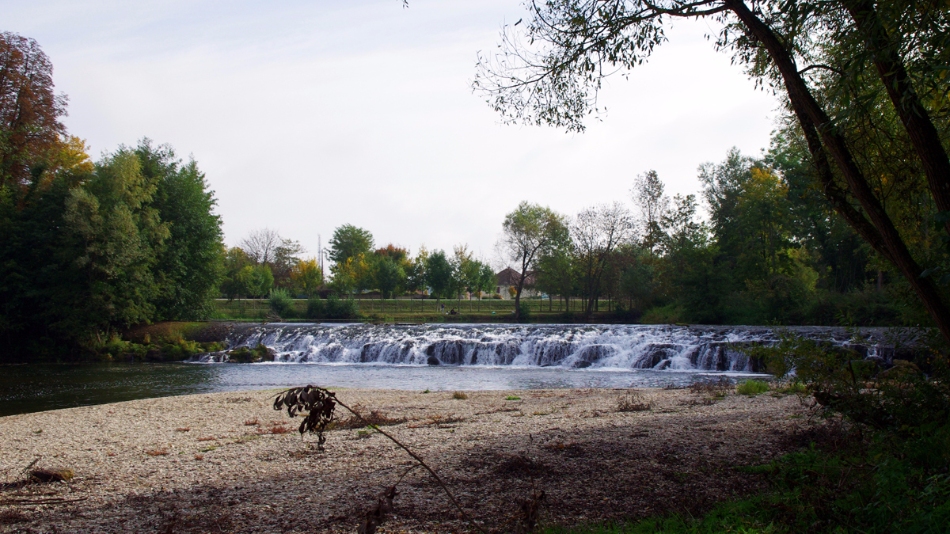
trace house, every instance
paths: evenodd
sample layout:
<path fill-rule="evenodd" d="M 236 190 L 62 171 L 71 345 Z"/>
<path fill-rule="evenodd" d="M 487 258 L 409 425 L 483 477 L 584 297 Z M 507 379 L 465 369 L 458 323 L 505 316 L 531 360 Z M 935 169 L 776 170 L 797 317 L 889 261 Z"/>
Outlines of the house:
<path fill-rule="evenodd" d="M 520 273 L 509 267 L 508 267 L 496 274 L 496 293 L 500 295 L 504 299 L 513 299 L 513 291 L 509 291 L 509 287 L 516 289 L 521 276 Z M 533 289 L 534 283 L 534 274 L 529 272 L 525 281 L 525 285 L 522 292 L 522 298 L 536 297 L 540 293 Z"/>

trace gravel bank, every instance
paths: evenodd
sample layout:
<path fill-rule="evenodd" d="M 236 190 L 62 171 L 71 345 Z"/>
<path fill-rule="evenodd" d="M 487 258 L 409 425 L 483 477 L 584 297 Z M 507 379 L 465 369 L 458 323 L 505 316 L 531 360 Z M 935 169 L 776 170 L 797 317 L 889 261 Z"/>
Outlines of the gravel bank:
<path fill-rule="evenodd" d="M 299 437 L 295 422 L 271 408 L 274 392 L 255 391 L 162 398 L 12 416 L 0 418 L 0 532 L 353 532 L 380 492 L 393 483 L 413 464 L 406 453 L 378 434 L 354 428 L 329 431 L 325 452 L 315 450 L 315 437 Z M 562 524 L 634 517 L 669 511 L 700 513 L 716 501 L 758 490 L 764 481 L 735 467 L 761 463 L 804 444 L 816 424 L 796 396 L 747 397 L 731 394 L 714 402 L 708 393 L 677 390 L 552 390 L 469 392 L 460 400 L 450 392 L 337 390 L 341 401 L 406 421 L 385 428 L 435 468 L 470 514 L 489 531 L 510 531 L 519 501 L 538 489 L 547 492 L 541 521 Z M 380 532 L 444 532 L 469 530 L 440 489 L 422 469 L 414 469 L 399 484 L 394 516 Z M 24 468 L 38 458 L 37 468 L 69 468 L 76 474 L 72 481 L 14 487 Z M 618 411 L 624 397 L 653 403 L 647 411 Z"/>

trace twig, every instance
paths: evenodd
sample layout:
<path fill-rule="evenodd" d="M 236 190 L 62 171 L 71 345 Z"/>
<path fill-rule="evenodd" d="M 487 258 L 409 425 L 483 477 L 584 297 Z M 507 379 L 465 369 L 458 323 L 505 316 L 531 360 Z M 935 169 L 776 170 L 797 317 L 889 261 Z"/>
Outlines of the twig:
<path fill-rule="evenodd" d="M 337 403 L 363 422 L 369 427 L 386 437 L 404 450 L 426 470 L 428 471 L 441 487 L 456 508 L 465 519 L 469 523 L 480 532 L 487 534 L 487 531 L 480 527 L 467 512 L 463 509 L 447 486 L 439 476 L 425 461 L 397 439 L 383 430 L 377 425 L 369 423 L 363 416 L 339 400 L 338 398 L 334 397 Z"/>
<path fill-rule="evenodd" d="M 0 499 L 0 505 L 33 505 L 56 504 L 62 504 L 83 501 L 87 499 L 87 497 L 81 497 L 69 499 L 56 497 L 56 498 L 39 499 L 29 498 L 14 498 Z"/>
<path fill-rule="evenodd" d="M 41 458 L 41 457 L 38 456 L 31 462 L 20 472 L 25 473 L 26 473 L 34 466 L 38 463 Z"/>

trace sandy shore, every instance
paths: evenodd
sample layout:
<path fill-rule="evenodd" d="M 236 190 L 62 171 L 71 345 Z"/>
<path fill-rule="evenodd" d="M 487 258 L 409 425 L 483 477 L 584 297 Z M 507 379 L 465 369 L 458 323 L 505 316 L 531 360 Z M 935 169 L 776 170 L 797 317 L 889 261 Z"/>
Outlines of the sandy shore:
<path fill-rule="evenodd" d="M 382 436 L 355 428 L 329 431 L 325 452 L 314 450 L 315 437 L 300 437 L 287 414 L 272 410 L 273 392 L 241 392 L 162 398 L 21 415 L 0 418 L 0 512 L 0 532 L 354 532 L 379 493 L 398 479 L 412 462 L 406 453 Z M 386 428 L 437 470 L 469 513 L 488 531 L 511 531 L 519 501 L 538 489 L 547 492 L 540 519 L 547 524 L 570 524 L 677 511 L 700 513 L 714 502 L 762 488 L 763 480 L 736 467 L 757 464 L 805 444 L 815 424 L 797 397 L 765 395 L 748 397 L 732 394 L 714 402 L 707 393 L 684 390 L 639 390 L 639 396 L 653 405 L 648 411 L 618 411 L 626 390 L 554 390 L 467 392 L 467 399 L 454 399 L 452 392 L 338 390 L 341 401 L 406 421 Z M 399 484 L 394 516 L 379 532 L 448 532 L 469 530 L 440 489 L 422 469 L 415 469 Z M 71 481 L 10 487 L 36 458 L 38 468 L 70 468 L 76 475 Z"/>

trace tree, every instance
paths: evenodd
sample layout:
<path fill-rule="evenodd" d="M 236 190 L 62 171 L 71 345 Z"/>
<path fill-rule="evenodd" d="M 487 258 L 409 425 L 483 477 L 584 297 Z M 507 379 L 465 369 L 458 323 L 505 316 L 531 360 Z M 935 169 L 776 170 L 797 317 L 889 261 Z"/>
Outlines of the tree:
<path fill-rule="evenodd" d="M 503 224 L 503 237 L 500 245 L 507 260 L 513 262 L 518 268 L 520 275 L 515 288 L 514 302 L 515 308 L 515 319 L 520 320 L 520 299 L 527 279 L 537 268 L 537 263 L 547 250 L 558 247 L 569 240 L 569 232 L 562 216 L 547 208 L 522 201 L 515 210 L 507 215 Z"/>
<path fill-rule="evenodd" d="M 66 114 L 66 96 L 55 95 L 52 77 L 52 64 L 35 40 L 4 31 L 0 36 L 0 187 L 27 187 L 31 182 L 35 182 L 43 168 L 49 165 L 50 153 L 62 144 L 61 140 L 66 131 L 59 119 Z"/>
<path fill-rule="evenodd" d="M 302 260 L 298 257 L 307 251 L 299 243 L 298 241 L 282 238 L 279 245 L 274 250 L 273 261 L 270 265 L 275 279 L 276 286 L 285 287 L 291 285 L 291 275 L 295 267 Z"/>
<path fill-rule="evenodd" d="M 437 250 L 428 255 L 426 262 L 426 282 L 432 292 L 439 300 L 450 297 L 454 286 L 454 270 L 444 251 Z"/>
<path fill-rule="evenodd" d="M 476 275 L 473 281 L 472 290 L 478 294 L 479 301 L 481 300 L 484 293 L 490 292 L 495 287 L 496 281 L 495 273 L 489 264 L 476 260 L 475 259 L 474 264 Z"/>
<path fill-rule="evenodd" d="M 249 282 L 249 272 L 244 269 L 252 267 L 252 261 L 241 247 L 232 247 L 224 252 L 224 278 L 221 284 L 221 293 L 229 300 L 242 297 L 246 297 L 250 295 Z"/>
<path fill-rule="evenodd" d="M 510 27 L 503 36 L 502 52 L 496 57 L 482 57 L 474 87 L 487 92 L 491 105 L 509 120 L 558 126 L 580 131 L 589 111 L 596 108 L 597 93 L 605 73 L 642 64 L 665 39 L 665 26 L 675 17 L 712 18 L 723 24 L 715 46 L 732 51 L 753 77 L 783 93 L 811 156 L 814 179 L 831 206 L 876 252 L 895 266 L 920 300 L 946 340 L 950 340 L 950 315 L 945 296 L 914 255 L 884 203 L 883 192 L 873 186 L 875 152 L 911 154 L 919 177 L 926 182 L 934 220 L 949 233 L 950 214 L 950 158 L 946 146 L 947 116 L 939 111 L 946 100 L 945 61 L 950 11 L 931 3 L 860 0 L 803 1 L 799 2 L 761 1 L 748 5 L 742 0 L 663 0 L 569 0 L 530 5 L 534 19 L 516 30 Z M 869 105 L 899 118 L 897 135 L 878 136 L 884 143 L 872 145 L 857 135 L 852 123 L 875 124 L 875 115 L 868 113 Z M 511 35 L 516 31 L 527 32 L 527 40 Z"/>
<path fill-rule="evenodd" d="M 345 224 L 336 229 L 329 243 L 331 247 L 330 258 L 334 263 L 340 263 L 359 254 L 370 254 L 374 246 L 374 241 L 372 235 L 369 231 L 349 224 Z"/>
<path fill-rule="evenodd" d="M 828 273 L 819 279 L 820 287 L 833 291 L 844 292 L 859 288 L 874 278 L 869 276 L 873 252 L 844 220 L 836 215 L 819 189 L 813 186 L 812 170 L 807 149 L 792 132 L 778 131 L 773 134 L 771 146 L 766 156 L 766 163 L 780 173 L 788 189 L 788 215 L 792 221 L 796 238 L 804 247 L 816 254 L 815 268 L 819 273 Z"/>
<path fill-rule="evenodd" d="M 375 276 L 376 284 L 381 293 L 383 298 L 393 298 L 394 294 L 401 292 L 405 285 L 406 279 L 406 273 L 402 266 L 391 256 L 376 256 L 375 265 Z"/>
<path fill-rule="evenodd" d="M 669 197 L 664 195 L 664 185 L 655 170 L 651 170 L 637 176 L 631 191 L 634 203 L 640 211 L 639 222 L 644 246 L 651 251 L 655 251 L 662 241 L 663 236 L 662 221 L 669 209 Z"/>
<path fill-rule="evenodd" d="M 538 262 L 535 281 L 535 288 L 549 295 L 549 307 L 554 304 L 551 301 L 553 294 L 562 299 L 569 299 L 574 293 L 574 281 L 572 259 L 572 250 L 570 246 L 556 247 L 544 254 Z"/>
<path fill-rule="evenodd" d="M 735 273 L 736 282 L 741 284 L 746 280 L 767 278 L 778 273 L 786 273 L 790 266 L 788 252 L 793 246 L 791 239 L 791 221 L 787 199 L 788 190 L 784 182 L 761 162 L 743 156 L 734 147 L 728 153 L 725 161 L 717 165 L 709 163 L 700 166 L 700 179 L 704 187 L 703 194 L 710 208 L 711 225 L 720 251 Z"/>
<path fill-rule="evenodd" d="M 256 264 L 244 268 L 243 272 L 240 276 L 245 280 L 249 295 L 256 298 L 265 298 L 270 292 L 274 285 L 274 280 L 273 275 L 269 266 L 265 264 Z"/>
<path fill-rule="evenodd" d="M 316 258 L 310 258 L 303 260 L 298 260 L 290 272 L 290 279 L 295 290 L 307 297 L 313 297 L 318 295 L 318 290 L 323 286 L 323 276 Z"/>
<path fill-rule="evenodd" d="M 427 274 L 426 269 L 427 267 L 429 254 L 426 248 L 422 246 L 414 259 L 409 262 L 406 270 L 406 290 L 410 292 L 424 291 L 427 285 Z"/>
<path fill-rule="evenodd" d="M 251 260 L 254 264 L 260 264 L 269 265 L 273 264 L 276 258 L 277 249 L 281 246 L 283 240 L 277 231 L 266 228 L 253 231 L 241 241 L 240 246 Z"/>
<path fill-rule="evenodd" d="M 579 213 L 570 227 L 570 232 L 581 269 L 581 281 L 587 302 L 585 312 L 588 317 L 592 314 L 600 294 L 602 277 L 612 253 L 616 247 L 629 242 L 634 234 L 634 223 L 631 214 L 619 203 L 588 208 Z"/>
<path fill-rule="evenodd" d="M 44 297 L 42 317 L 65 338 L 80 336 L 95 336 L 100 332 L 150 321 L 155 313 L 154 300 L 160 290 L 155 270 L 156 253 L 169 237 L 169 225 L 159 219 L 158 210 L 149 205 L 156 190 L 156 183 L 143 175 L 139 158 L 129 149 L 123 148 L 97 163 L 94 175 L 85 178 L 83 186 L 69 188 L 64 200 L 64 209 L 59 222 L 63 225 L 61 233 L 54 230 L 55 256 L 60 264 L 59 269 L 51 269 L 50 261 L 37 258 L 37 265 L 45 267 L 45 273 L 35 286 Z"/>
<path fill-rule="evenodd" d="M 157 254 L 155 267 L 159 288 L 155 301 L 157 320 L 187 319 L 192 320 L 206 317 L 211 313 L 212 302 L 223 274 L 223 250 L 221 220 L 213 211 L 216 204 L 213 193 L 209 190 L 204 176 L 193 159 L 183 165 L 168 145 L 153 147 L 149 139 L 143 139 L 134 151 L 139 160 L 144 178 L 155 184 L 156 190 L 151 204 L 158 213 L 158 217 L 169 226 L 169 236 Z"/>

